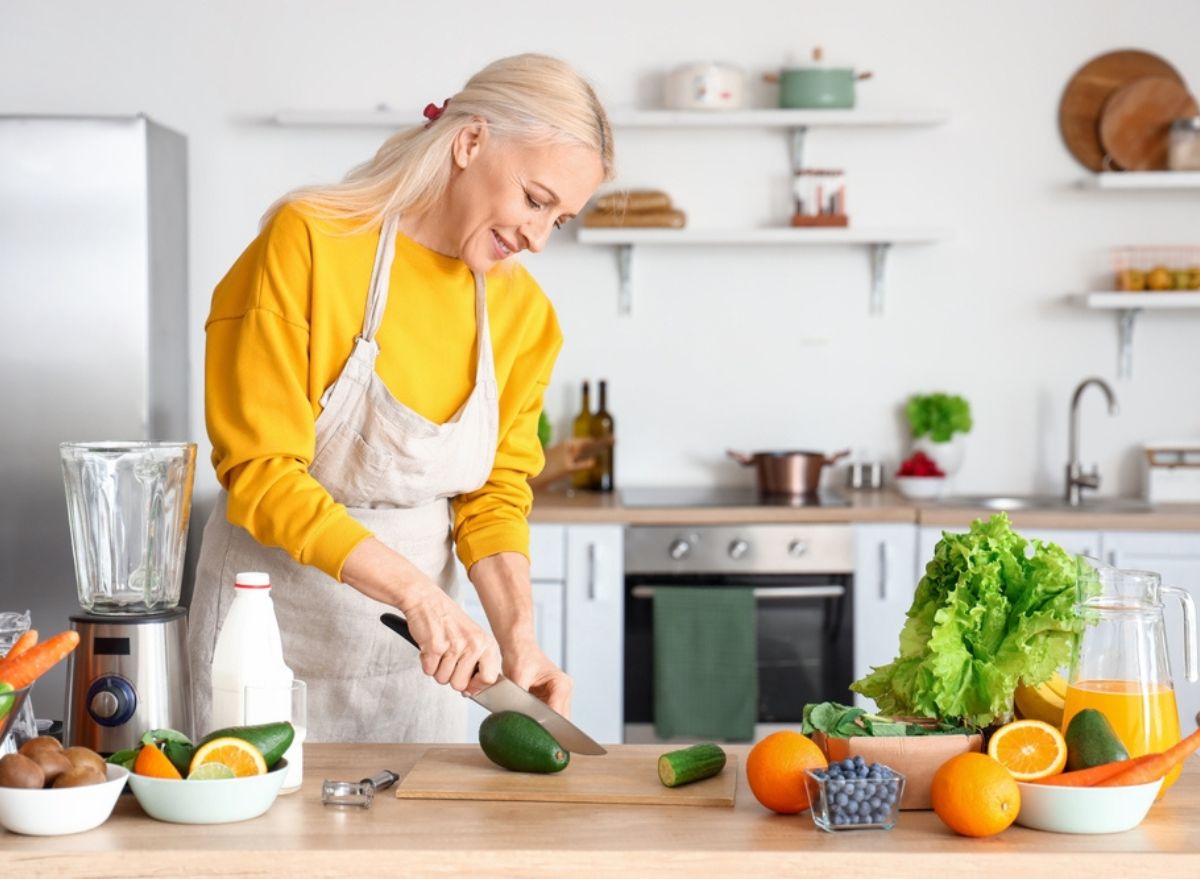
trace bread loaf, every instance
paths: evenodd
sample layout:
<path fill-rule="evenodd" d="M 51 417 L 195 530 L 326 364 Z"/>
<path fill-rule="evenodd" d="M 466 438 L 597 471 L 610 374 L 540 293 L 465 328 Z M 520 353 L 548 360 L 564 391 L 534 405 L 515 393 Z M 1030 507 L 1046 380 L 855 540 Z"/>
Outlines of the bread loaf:
<path fill-rule="evenodd" d="M 672 207 L 670 197 L 664 192 L 656 190 L 631 190 L 610 193 L 598 198 L 595 204 L 596 209 L 603 211 L 614 212 L 669 211 Z"/>
<path fill-rule="evenodd" d="M 673 209 L 650 211 L 629 211 L 619 212 L 594 210 L 584 215 L 582 222 L 585 227 L 625 227 L 648 228 L 656 227 L 671 228 L 684 228 L 687 216 L 682 211 Z"/>

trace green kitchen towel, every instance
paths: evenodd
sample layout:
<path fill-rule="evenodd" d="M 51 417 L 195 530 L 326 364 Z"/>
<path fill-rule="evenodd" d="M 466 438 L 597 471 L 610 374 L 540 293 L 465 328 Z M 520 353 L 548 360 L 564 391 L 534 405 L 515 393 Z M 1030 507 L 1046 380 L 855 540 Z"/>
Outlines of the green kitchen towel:
<path fill-rule="evenodd" d="M 753 740 L 758 696 L 756 612 L 752 588 L 689 587 L 659 587 L 655 589 L 653 618 L 655 721 L 657 735 L 662 739 L 680 736 L 739 741 Z"/>

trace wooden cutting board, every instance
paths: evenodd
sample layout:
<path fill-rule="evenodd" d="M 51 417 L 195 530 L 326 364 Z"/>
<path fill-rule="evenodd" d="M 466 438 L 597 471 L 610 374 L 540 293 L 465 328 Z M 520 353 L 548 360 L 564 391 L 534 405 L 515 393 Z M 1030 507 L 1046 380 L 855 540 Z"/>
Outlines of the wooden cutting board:
<path fill-rule="evenodd" d="M 655 747 L 629 748 L 596 757 L 573 755 L 567 768 L 556 774 L 535 774 L 511 772 L 495 765 L 476 747 L 465 746 L 456 748 L 432 748 L 425 753 L 396 787 L 396 797 L 412 799 L 444 799 L 612 804 L 703 806 L 734 806 L 738 759 L 731 754 L 723 771 L 712 778 L 671 789 L 663 786 L 657 777 L 657 757 L 663 750 Z"/>
<path fill-rule="evenodd" d="M 1065 144 L 1072 155 L 1086 167 L 1094 171 L 1104 171 L 1104 151 L 1099 135 L 1099 120 L 1106 101 L 1117 89 L 1139 78 L 1150 76 L 1172 79 L 1182 84 L 1183 79 L 1172 65 L 1157 55 L 1137 50 L 1122 50 L 1103 54 L 1089 61 L 1075 73 L 1064 89 L 1059 108 L 1059 126 Z"/>
<path fill-rule="evenodd" d="M 1111 95 L 1105 104 L 1100 121 L 1100 140 L 1111 163 L 1125 171 L 1166 170 L 1170 127 L 1176 119 L 1198 115 L 1197 102 L 1183 84 L 1167 77 L 1143 77 L 1120 88 Z"/>

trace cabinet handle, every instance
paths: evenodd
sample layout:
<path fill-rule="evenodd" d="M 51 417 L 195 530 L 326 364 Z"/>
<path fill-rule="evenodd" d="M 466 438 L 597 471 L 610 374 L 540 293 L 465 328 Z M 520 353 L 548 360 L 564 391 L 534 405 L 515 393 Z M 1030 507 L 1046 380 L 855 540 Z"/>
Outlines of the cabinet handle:
<path fill-rule="evenodd" d="M 1110 550 L 1107 556 L 1107 560 L 1109 565 L 1113 567 L 1118 567 L 1118 552 L 1115 550 Z"/>
<path fill-rule="evenodd" d="M 599 570 L 602 554 L 602 549 L 597 543 L 589 543 L 587 555 L 588 563 L 587 592 L 588 600 L 594 602 L 601 600 L 599 581 L 600 577 Z"/>
<path fill-rule="evenodd" d="M 885 541 L 879 542 L 879 575 L 878 588 L 879 598 L 882 602 L 887 600 L 888 586 L 889 556 L 889 544 Z"/>

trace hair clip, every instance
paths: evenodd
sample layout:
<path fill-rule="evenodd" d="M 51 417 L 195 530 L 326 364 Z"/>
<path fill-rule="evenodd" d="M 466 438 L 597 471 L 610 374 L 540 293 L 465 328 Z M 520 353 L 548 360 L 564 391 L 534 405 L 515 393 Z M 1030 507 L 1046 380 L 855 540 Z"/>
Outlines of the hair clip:
<path fill-rule="evenodd" d="M 451 99 L 447 98 L 440 107 L 433 103 L 427 104 L 423 111 L 424 117 L 429 120 L 425 125 L 427 129 L 441 116 Z"/>

